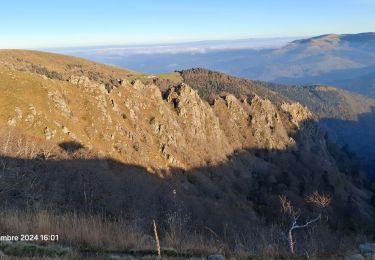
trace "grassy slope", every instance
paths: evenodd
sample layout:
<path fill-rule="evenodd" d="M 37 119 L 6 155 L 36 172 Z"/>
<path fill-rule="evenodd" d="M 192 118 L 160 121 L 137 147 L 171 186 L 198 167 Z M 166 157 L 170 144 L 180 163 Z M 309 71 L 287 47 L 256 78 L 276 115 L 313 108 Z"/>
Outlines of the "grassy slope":
<path fill-rule="evenodd" d="M 39 68 L 51 72 L 56 72 L 56 75 L 62 79 L 66 80 L 72 75 L 83 75 L 95 80 L 100 81 L 104 83 L 108 83 L 113 80 L 139 75 L 139 73 L 132 71 L 108 65 L 106 65 L 75 57 L 45 52 L 24 50 L 0 50 L 0 67 L 4 67 L 17 70 L 34 72 Z"/>
<path fill-rule="evenodd" d="M 0 69 L 0 90 L 3 95 L 0 95 L 0 122 L 5 125 L 12 118 L 17 118 L 17 128 L 22 129 L 25 133 L 30 134 L 38 138 L 44 138 L 44 132 L 46 128 L 52 129 L 56 130 L 55 139 L 61 142 L 72 139 L 68 135 L 64 134 L 62 128 L 67 127 L 83 143 L 94 148 L 102 147 L 107 148 L 104 142 L 99 138 L 89 140 L 85 131 L 95 120 L 100 111 L 94 96 L 86 94 L 83 90 L 67 82 L 49 79 L 43 79 L 42 77 L 25 72 L 11 71 L 4 69 Z M 59 93 L 62 100 L 68 104 L 73 113 L 71 118 L 67 117 L 57 108 L 55 103 L 47 96 L 52 93 Z M 16 109 L 22 110 L 22 118 L 18 118 Z M 99 131 L 102 126 L 95 124 Z M 36 111 L 35 115 L 33 112 L 34 107 Z"/>
<path fill-rule="evenodd" d="M 98 124 L 97 116 L 101 113 L 98 107 L 98 101 L 95 94 L 90 95 L 82 89 L 67 82 L 71 75 L 79 76 L 84 75 L 95 81 L 110 84 L 118 79 L 126 78 L 130 80 L 137 79 L 147 79 L 146 75 L 128 70 L 94 62 L 79 58 L 51 53 L 25 50 L 0 50 L 0 92 L 0 122 L 5 125 L 9 119 L 17 117 L 16 108 L 22 111 L 22 117 L 17 122 L 17 127 L 38 138 L 43 138 L 45 128 L 60 129 L 55 136 L 57 140 L 62 141 L 72 139 L 60 130 L 64 126 L 71 130 L 84 143 L 92 147 L 109 147 L 99 137 L 95 140 L 89 140 L 86 130 L 94 123 L 98 131 L 107 126 Z M 66 117 L 56 106 L 52 99 L 47 96 L 52 93 L 58 93 L 62 100 L 67 103 L 73 113 L 71 118 Z M 32 114 L 32 107 L 37 108 L 33 123 L 27 122 L 27 116 Z M 121 121 L 120 116 L 110 110 L 111 116 Z M 57 74 L 48 74 L 45 78 L 35 74 L 46 76 L 45 72 L 56 72 Z M 46 69 L 41 71 L 34 71 L 35 66 Z M 55 79 L 54 75 L 62 76 Z M 47 78 L 51 75 L 53 79 Z"/>

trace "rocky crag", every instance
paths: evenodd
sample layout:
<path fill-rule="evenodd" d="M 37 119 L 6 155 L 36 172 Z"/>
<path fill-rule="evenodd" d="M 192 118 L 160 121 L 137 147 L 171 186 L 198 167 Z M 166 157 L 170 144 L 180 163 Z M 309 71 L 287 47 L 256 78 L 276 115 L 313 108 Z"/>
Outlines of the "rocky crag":
<path fill-rule="evenodd" d="M 6 110 L 2 114 L 3 123 L 27 132 L 32 132 L 34 136 L 58 143 L 66 141 L 75 141 L 103 156 L 115 158 L 125 163 L 130 163 L 153 169 L 152 171 L 177 167 L 187 170 L 196 167 L 204 166 L 210 163 L 218 163 L 226 160 L 228 156 L 241 149 L 273 149 L 277 150 L 298 149 L 293 136 L 301 128 L 303 123 L 313 119 L 313 115 L 304 107 L 297 103 L 283 103 L 279 108 L 270 101 L 256 95 L 249 99 L 238 100 L 234 95 L 217 96 L 212 105 L 201 99 L 196 90 L 183 83 L 167 89 L 163 94 L 155 84 L 145 84 L 138 80 L 130 82 L 126 79 L 121 79 L 122 84 L 109 90 L 101 83 L 91 81 L 88 77 L 72 75 L 66 82 L 15 71 L 6 71 L 1 72 L 2 82 L 9 82 L 3 86 L 2 104 L 6 104 Z"/>

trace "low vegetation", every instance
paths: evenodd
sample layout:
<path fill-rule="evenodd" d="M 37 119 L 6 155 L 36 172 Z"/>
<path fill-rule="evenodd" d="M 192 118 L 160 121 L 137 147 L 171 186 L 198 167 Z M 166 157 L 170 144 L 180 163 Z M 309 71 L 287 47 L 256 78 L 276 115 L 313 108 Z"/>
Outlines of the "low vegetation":
<path fill-rule="evenodd" d="M 62 80 L 63 78 L 61 74 L 55 71 L 51 71 L 47 69 L 46 68 L 39 65 L 36 65 L 32 64 L 31 67 L 31 72 L 39 74 L 45 76 L 50 79 L 53 79 Z"/>
<path fill-rule="evenodd" d="M 38 240 L 12 243 L 8 242 L 0 242 L 0 250 L 11 256 L 41 256 L 57 257 L 101 256 L 107 258 L 111 256 L 137 256 L 156 255 L 160 254 L 164 257 L 177 257 L 181 258 L 196 257 L 205 257 L 212 254 L 218 253 L 238 259 L 252 258 L 259 259 L 282 258 L 288 257 L 287 244 L 279 234 L 279 228 L 275 226 L 268 229 L 259 229 L 253 233 L 248 233 L 248 237 L 238 238 L 242 240 L 235 245 L 225 239 L 225 235 L 220 235 L 208 228 L 204 229 L 199 232 L 192 232 L 189 226 L 180 226 L 180 220 L 176 219 L 157 231 L 160 235 L 160 247 L 155 239 L 153 221 L 149 221 L 145 226 L 141 226 L 135 219 L 117 218 L 94 214 L 87 215 L 75 213 L 57 213 L 49 210 L 35 211 L 2 210 L 0 216 L 0 233 L 13 235 L 28 234 L 40 235 Z M 308 254 L 316 259 L 323 259 L 339 257 L 354 248 L 356 244 L 366 238 L 358 236 L 352 237 L 329 236 L 325 227 L 313 226 L 298 235 L 298 248 L 304 248 Z M 40 234 L 58 234 L 58 241 L 41 241 Z M 321 253 L 319 247 L 323 245 L 327 247 L 334 244 L 339 247 L 330 248 L 330 253 Z"/>

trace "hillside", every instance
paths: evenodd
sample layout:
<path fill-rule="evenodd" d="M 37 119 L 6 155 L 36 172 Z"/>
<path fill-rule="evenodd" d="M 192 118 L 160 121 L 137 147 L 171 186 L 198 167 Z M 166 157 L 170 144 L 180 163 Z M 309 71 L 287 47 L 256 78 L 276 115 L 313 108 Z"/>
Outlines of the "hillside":
<path fill-rule="evenodd" d="M 281 104 L 284 102 L 298 102 L 312 111 L 316 117 L 318 123 L 328 134 L 331 140 L 342 146 L 346 146 L 362 160 L 365 167 L 370 175 L 374 175 L 372 168 L 367 165 L 372 165 L 375 155 L 374 150 L 375 142 L 373 118 L 373 110 L 375 106 L 375 100 L 367 97 L 328 86 L 317 85 L 313 86 L 301 86 L 283 85 L 264 82 L 241 79 L 224 74 L 203 69 L 194 69 L 182 71 L 180 73 L 185 82 L 198 89 L 198 92 L 205 98 L 209 100 L 210 95 L 219 95 L 223 92 L 233 93 L 239 97 L 243 95 L 252 95 L 257 92 L 265 98 L 268 98 L 277 104 Z"/>
<path fill-rule="evenodd" d="M 306 106 L 314 112 L 321 119 L 330 118 L 346 120 L 357 120 L 360 114 L 371 112 L 371 108 L 375 105 L 375 99 L 329 86 L 320 85 L 306 86 L 292 86 L 286 85 L 268 84 L 267 87 L 272 90 L 285 96 Z"/>
<path fill-rule="evenodd" d="M 371 108 L 375 105 L 375 99 L 370 98 L 333 87 L 321 85 L 301 86 L 277 84 L 260 81 L 249 80 L 231 76 L 223 73 L 201 69 L 192 69 L 190 70 L 184 70 L 179 72 L 184 82 L 198 89 L 201 96 L 209 101 L 212 98 L 211 95 L 216 96 L 223 92 L 229 92 L 239 97 L 242 95 L 251 95 L 255 93 L 269 99 L 278 104 L 289 101 L 296 101 L 306 106 L 317 115 L 319 119 L 330 118 L 349 120 L 356 120 L 360 114 L 371 112 Z"/>
<path fill-rule="evenodd" d="M 362 33 L 358 34 L 339 35 L 335 34 L 324 35 L 307 39 L 294 41 L 288 45 L 280 49 L 276 50 L 271 54 L 271 58 L 269 66 L 267 70 L 268 75 L 264 74 L 260 79 L 267 80 L 271 80 L 275 82 L 298 84 L 328 84 L 373 97 L 373 85 L 374 77 L 372 77 L 374 70 L 375 59 L 374 52 L 375 33 Z"/>
<path fill-rule="evenodd" d="M 375 145 L 375 116 L 374 112 L 375 106 L 375 100 L 367 97 L 335 88 L 326 86 L 313 86 L 303 87 L 297 86 L 293 87 L 289 86 L 279 86 L 270 84 L 270 88 L 306 106 L 313 111 L 319 116 L 319 123 L 322 128 L 326 130 L 331 139 L 342 146 L 346 146 L 350 150 L 362 159 L 364 167 L 370 176 L 375 176 L 373 165 L 375 157 L 375 152 L 373 148 Z"/>
<path fill-rule="evenodd" d="M 0 50 L 0 67 L 7 68 L 13 70 L 24 71 L 43 75 L 50 79 L 67 80 L 72 75 L 85 76 L 92 80 L 107 84 L 117 85 L 117 79 L 125 78 L 139 74 L 133 71 L 128 70 L 106 65 L 75 57 L 50 53 L 44 52 L 24 50 Z"/>
<path fill-rule="evenodd" d="M 0 82 L 1 170 L 0 195 L 8 208 L 35 210 L 53 209 L 57 212 L 99 213 L 128 219 L 141 224 L 140 234 L 150 232 L 146 225 L 154 218 L 160 226 L 163 241 L 188 252 L 201 246 L 196 240 L 215 241 L 230 254 L 235 254 L 235 247 L 241 244 L 242 252 L 264 251 L 265 245 L 255 239 L 248 240 L 247 234 L 262 234 L 268 238 L 281 232 L 281 219 L 278 196 L 286 193 L 295 204 L 302 207 L 306 195 L 316 191 L 333 196 L 332 205 L 327 209 L 328 219 L 323 226 L 332 247 L 340 247 L 329 238 L 341 236 L 337 230 L 351 232 L 372 231 L 375 225 L 374 190 L 358 170 L 357 162 L 350 154 L 331 143 L 317 124 L 316 117 L 309 109 L 261 84 L 203 70 L 198 70 L 151 77 L 82 60 L 53 54 L 23 51 L 0 51 L 0 55 L 11 58 L 1 59 Z M 271 245 L 285 252 L 282 238 Z M 74 63 L 83 70 L 72 69 L 64 64 L 64 60 Z M 196 235 L 185 243 L 186 229 Z M 178 245 L 174 244 L 173 233 L 182 242 Z M 212 238 L 214 234 L 224 238 L 219 242 Z M 313 208 L 307 208 L 304 214 L 313 214 Z M 46 70 L 32 70 L 37 64 Z M 118 247 L 129 250 L 129 243 Z M 98 78 L 90 77 L 91 73 L 98 73 Z M 304 245 L 301 241 L 298 250 L 303 250 Z"/>
<path fill-rule="evenodd" d="M 318 36 L 306 39 L 298 40 L 293 41 L 288 51 L 292 50 L 293 52 L 295 46 L 302 45 L 305 50 L 312 52 L 324 52 L 328 50 L 334 50 L 338 48 L 348 50 L 348 48 L 358 48 L 362 50 L 370 51 L 374 51 L 375 33 L 371 32 L 366 33 L 350 34 L 330 34 Z"/>

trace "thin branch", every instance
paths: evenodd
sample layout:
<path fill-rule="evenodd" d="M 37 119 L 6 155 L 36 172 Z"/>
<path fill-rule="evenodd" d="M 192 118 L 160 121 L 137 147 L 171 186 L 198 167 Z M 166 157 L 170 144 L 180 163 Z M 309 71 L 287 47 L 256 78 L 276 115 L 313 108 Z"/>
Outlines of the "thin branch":
<path fill-rule="evenodd" d="M 319 214 L 316 218 L 306 221 L 305 224 L 301 225 L 297 225 L 293 223 L 292 228 L 291 226 L 291 230 L 303 228 L 305 228 L 320 220 L 321 218 L 321 214 Z"/>

